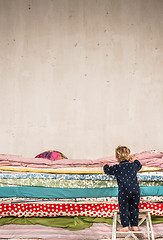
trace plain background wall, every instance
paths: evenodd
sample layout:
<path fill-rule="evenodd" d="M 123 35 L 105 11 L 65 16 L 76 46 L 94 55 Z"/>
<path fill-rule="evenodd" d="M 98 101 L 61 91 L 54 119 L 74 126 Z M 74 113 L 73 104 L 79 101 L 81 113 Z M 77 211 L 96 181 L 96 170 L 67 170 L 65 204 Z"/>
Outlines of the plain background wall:
<path fill-rule="evenodd" d="M 33 157 L 42 151 L 52 149 L 61 151 L 70 158 L 90 158 L 95 159 L 100 157 L 113 156 L 116 145 L 126 145 L 131 148 L 133 153 L 152 149 L 163 150 L 162 144 L 163 120 L 163 0 L 0 0 L 0 153 L 20 154 L 26 157 Z"/>

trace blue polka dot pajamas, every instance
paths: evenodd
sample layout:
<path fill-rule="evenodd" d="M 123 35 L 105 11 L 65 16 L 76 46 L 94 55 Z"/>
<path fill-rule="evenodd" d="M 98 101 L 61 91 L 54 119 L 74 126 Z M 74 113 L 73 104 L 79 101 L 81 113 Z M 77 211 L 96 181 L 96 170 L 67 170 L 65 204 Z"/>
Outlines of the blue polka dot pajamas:
<path fill-rule="evenodd" d="M 141 168 L 142 167 L 141 163 L 137 160 L 133 162 L 126 161 L 120 162 L 120 163 L 110 167 L 106 164 L 104 167 L 104 170 L 105 174 L 109 175 L 113 175 L 116 177 L 118 185 L 118 197 L 119 207 L 120 217 L 121 223 L 123 227 L 129 226 L 129 222 L 131 226 L 138 226 L 139 207 L 140 197 L 140 188 L 137 179 L 137 173 Z"/>

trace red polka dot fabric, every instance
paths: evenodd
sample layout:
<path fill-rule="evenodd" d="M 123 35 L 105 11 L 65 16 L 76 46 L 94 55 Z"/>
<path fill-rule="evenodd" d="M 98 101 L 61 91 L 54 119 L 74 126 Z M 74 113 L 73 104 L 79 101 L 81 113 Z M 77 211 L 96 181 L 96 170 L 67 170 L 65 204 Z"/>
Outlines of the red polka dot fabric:
<path fill-rule="evenodd" d="M 112 217 L 113 215 L 112 211 L 115 209 L 119 209 L 118 204 L 112 203 L 57 203 L 53 204 L 33 203 L 13 203 L 9 204 L 0 204 L 0 217 L 12 216 L 19 217 L 23 216 L 28 217 L 32 216 L 43 217 L 70 216 L 79 216 L 100 217 Z M 142 209 L 150 209 L 151 211 L 151 215 L 163 216 L 163 203 L 140 203 L 139 208 Z"/>

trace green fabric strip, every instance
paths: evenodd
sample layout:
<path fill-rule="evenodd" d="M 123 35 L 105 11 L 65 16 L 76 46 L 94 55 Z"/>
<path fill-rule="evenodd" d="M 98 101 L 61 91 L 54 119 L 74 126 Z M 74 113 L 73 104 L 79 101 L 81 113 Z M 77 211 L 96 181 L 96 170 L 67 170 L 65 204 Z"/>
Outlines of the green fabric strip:
<path fill-rule="evenodd" d="M 56 227 L 63 228 L 69 230 L 80 230 L 91 227 L 93 224 L 94 223 L 105 223 L 112 224 L 112 220 L 111 218 L 107 218 L 79 217 L 53 217 L 55 218 L 47 217 L 5 217 L 0 219 L 0 226 L 7 224 L 17 224 L 24 225 L 26 224 L 31 225 L 38 224 L 51 227 Z"/>
<path fill-rule="evenodd" d="M 26 225 L 24 224 L 31 225 L 38 224 L 51 227 L 56 227 L 63 228 L 69 230 L 80 230 L 91 227 L 93 224 L 94 223 L 106 223 L 110 225 L 112 225 L 113 219 L 111 218 L 106 218 L 100 217 L 102 218 L 94 217 L 52 217 L 54 218 L 48 217 L 42 217 L 44 218 L 38 217 L 5 217 L 0 219 L 0 226 L 2 226 L 6 224 L 15 224 Z M 152 223 L 154 224 L 159 223 L 163 223 L 163 217 L 157 216 L 152 216 Z"/>
<path fill-rule="evenodd" d="M 116 181 L 100 180 L 75 180 L 55 179 L 38 179 L 34 178 L 34 179 L 27 178 L 25 179 L 0 179 L 0 187 L 15 186 L 33 186 L 42 187 L 46 186 L 47 187 L 66 188 L 98 188 L 113 187 L 117 187 L 117 183 Z M 142 181 L 138 183 L 141 186 L 163 186 L 163 182 L 156 182 L 146 181 Z"/>
<path fill-rule="evenodd" d="M 88 189 L 78 188 L 80 189 L 74 188 L 57 188 L 39 187 L 23 186 L 21 187 L 1 187 L 0 192 L 0 197 L 2 198 L 9 197 L 7 198 L 14 197 L 37 198 L 79 198 L 83 197 L 90 198 L 97 197 L 95 198 L 102 197 L 108 197 L 112 196 L 113 197 L 118 196 L 118 189 L 117 187 L 105 188 L 94 188 Z M 163 190 L 163 186 L 143 186 L 141 187 L 140 188 L 140 192 L 141 196 L 162 196 Z"/>

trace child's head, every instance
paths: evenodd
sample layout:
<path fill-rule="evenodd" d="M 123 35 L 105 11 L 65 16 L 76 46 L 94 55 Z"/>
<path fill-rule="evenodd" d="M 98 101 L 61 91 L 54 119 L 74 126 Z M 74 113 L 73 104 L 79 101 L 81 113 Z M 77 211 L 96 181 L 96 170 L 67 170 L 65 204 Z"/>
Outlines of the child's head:
<path fill-rule="evenodd" d="M 118 146 L 115 151 L 115 155 L 117 160 L 119 161 L 117 162 L 121 162 L 126 160 L 129 161 L 130 159 L 130 149 L 125 146 Z"/>

